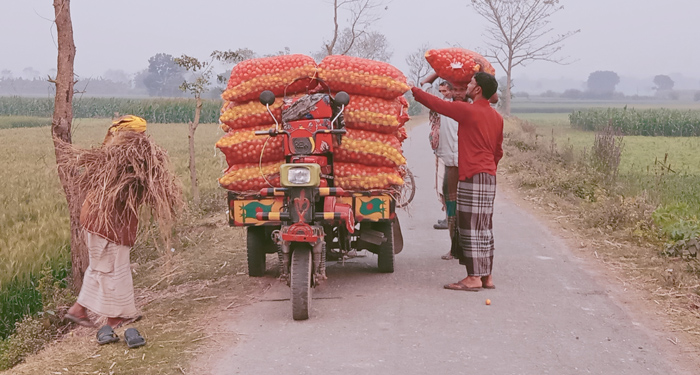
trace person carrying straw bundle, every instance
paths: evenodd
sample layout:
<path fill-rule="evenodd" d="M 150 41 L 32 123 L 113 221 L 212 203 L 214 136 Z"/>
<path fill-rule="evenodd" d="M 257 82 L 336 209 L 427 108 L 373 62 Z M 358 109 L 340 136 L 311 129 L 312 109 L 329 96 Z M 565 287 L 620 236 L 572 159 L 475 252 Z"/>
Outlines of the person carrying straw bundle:
<path fill-rule="evenodd" d="M 85 198 L 81 209 L 80 222 L 89 255 L 89 263 L 77 301 L 68 311 L 64 318 L 82 326 L 94 327 L 87 314 L 87 310 L 107 318 L 107 324 L 98 333 L 98 342 L 102 344 L 119 340 L 112 329 L 141 318 L 135 305 L 129 255 L 137 237 L 139 210 L 142 205 L 149 207 L 154 218 L 158 222 L 162 237 L 167 239 L 175 219 L 176 213 L 183 205 L 181 189 L 171 169 L 167 153 L 145 134 L 146 121 L 140 117 L 128 115 L 115 120 L 109 129 L 101 147 L 87 150 L 75 148 L 67 143 L 62 144 L 71 156 L 58 162 L 80 171 L 72 186 Z"/>

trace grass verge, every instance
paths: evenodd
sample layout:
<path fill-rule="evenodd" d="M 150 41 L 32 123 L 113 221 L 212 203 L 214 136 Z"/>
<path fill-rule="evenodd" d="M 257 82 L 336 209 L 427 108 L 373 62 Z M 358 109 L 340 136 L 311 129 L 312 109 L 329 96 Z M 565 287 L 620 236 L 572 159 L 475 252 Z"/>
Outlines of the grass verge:
<path fill-rule="evenodd" d="M 6 374 L 36 374 L 40 373 L 59 374 L 177 374 L 188 373 L 188 362 L 198 354 L 199 345 L 211 345 L 216 339 L 205 331 L 204 327 L 212 309 L 220 314 L 222 309 L 234 313 L 236 308 L 249 302 L 260 287 L 258 281 L 247 276 L 244 229 L 229 228 L 221 209 L 215 211 L 213 206 L 224 201 L 219 196 L 207 202 L 214 214 L 205 210 L 187 214 L 177 229 L 178 236 L 172 249 L 154 249 L 151 233 L 145 232 L 132 251 L 132 265 L 137 303 L 145 318 L 131 325 L 117 329 L 116 333 L 123 338 L 124 330 L 129 327 L 137 328 L 149 343 L 145 347 L 129 350 L 123 340 L 114 344 L 99 346 L 94 339 L 96 329 L 76 328 L 24 362 L 9 370 Z"/>
<path fill-rule="evenodd" d="M 679 176 L 652 175 L 640 182 L 628 174 L 613 179 L 594 165 L 590 154 L 595 138 L 593 134 L 586 135 L 591 140 L 588 154 L 566 142 L 562 146 L 558 145 L 554 129 L 562 131 L 548 122 L 541 126 L 512 117 L 507 123 L 504 147 L 506 153 L 501 170 L 509 183 L 518 189 L 520 195 L 535 207 L 543 209 L 539 212 L 575 238 L 574 249 L 599 262 L 627 287 L 642 291 L 649 308 L 658 313 L 658 321 L 663 322 L 668 330 L 684 337 L 696 353 L 700 348 L 700 263 L 696 255 L 669 250 L 669 244 L 678 243 L 669 234 L 669 223 L 687 223 L 694 218 L 687 209 L 669 210 L 674 214 L 668 214 L 667 200 L 680 200 L 684 195 L 689 202 L 697 199 L 699 186 L 691 183 L 698 178 L 691 174 L 681 182 Z M 642 184 L 653 182 L 670 187 L 665 190 Z M 694 225 L 686 225 L 686 239 L 692 238 Z M 684 192 L 668 190 L 675 185 L 684 187 Z M 669 219 L 665 223 L 659 216 Z M 623 160 L 619 168 L 625 168 Z"/>

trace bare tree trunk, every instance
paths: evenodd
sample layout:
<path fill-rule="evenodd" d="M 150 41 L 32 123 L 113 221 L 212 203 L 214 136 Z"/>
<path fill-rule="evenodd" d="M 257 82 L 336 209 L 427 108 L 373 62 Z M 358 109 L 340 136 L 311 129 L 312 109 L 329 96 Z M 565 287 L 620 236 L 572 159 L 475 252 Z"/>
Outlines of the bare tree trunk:
<path fill-rule="evenodd" d="M 72 105 L 74 89 L 74 60 L 76 52 L 73 36 L 72 22 L 70 12 L 70 0 L 53 0 L 58 45 L 57 74 L 55 80 L 52 80 L 56 87 L 54 110 L 51 128 L 55 146 L 59 140 L 72 144 L 71 127 L 73 116 Z M 82 202 L 81 195 L 72 188 L 71 181 L 77 172 L 58 163 L 58 175 L 65 193 L 70 215 L 72 275 L 72 284 L 75 294 L 79 293 L 82 286 L 83 276 L 88 264 L 87 248 L 80 235 L 80 226 L 79 219 Z M 55 153 L 57 162 L 67 156 L 56 146 Z"/>
<path fill-rule="evenodd" d="M 194 204 L 198 206 L 200 203 L 200 199 L 195 161 L 195 147 L 194 138 L 195 132 L 199 124 L 200 116 L 203 103 L 200 96 L 196 96 L 196 108 L 194 121 L 189 123 L 189 165 L 191 181 L 191 188 Z"/>
<path fill-rule="evenodd" d="M 511 97 L 512 77 L 511 73 L 512 69 L 509 65 L 508 71 L 506 72 L 507 76 L 506 82 L 505 95 L 503 109 L 503 114 L 507 116 L 511 116 Z"/>
<path fill-rule="evenodd" d="M 330 43 L 326 45 L 327 52 L 328 56 L 333 54 L 334 47 L 336 42 L 338 38 L 338 27 L 339 29 L 338 20 L 338 0 L 334 0 L 334 32 L 332 41 Z"/>

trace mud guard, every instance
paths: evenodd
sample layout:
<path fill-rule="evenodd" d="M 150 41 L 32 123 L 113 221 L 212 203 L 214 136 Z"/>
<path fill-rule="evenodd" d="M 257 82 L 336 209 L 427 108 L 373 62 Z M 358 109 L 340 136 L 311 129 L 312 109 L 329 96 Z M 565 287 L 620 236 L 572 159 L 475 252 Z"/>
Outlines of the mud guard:
<path fill-rule="evenodd" d="M 393 242 L 394 254 L 398 254 L 402 251 L 404 244 L 403 238 L 399 221 L 398 215 L 392 220 L 393 230 Z"/>

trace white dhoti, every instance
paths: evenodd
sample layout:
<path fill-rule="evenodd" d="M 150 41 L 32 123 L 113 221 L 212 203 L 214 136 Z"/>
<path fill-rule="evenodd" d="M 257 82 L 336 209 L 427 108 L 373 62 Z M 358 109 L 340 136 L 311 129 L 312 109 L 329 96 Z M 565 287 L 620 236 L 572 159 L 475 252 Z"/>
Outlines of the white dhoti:
<path fill-rule="evenodd" d="M 444 177 L 445 165 L 444 161 L 440 158 L 436 156 L 435 187 L 437 194 L 438 199 L 442 206 L 442 210 L 445 211 L 445 198 L 443 192 Z"/>
<path fill-rule="evenodd" d="M 97 314 L 108 317 L 120 317 L 125 318 L 138 316 L 134 300 L 133 281 L 130 266 L 130 247 L 116 244 L 96 234 L 84 230 L 85 241 L 89 252 L 89 265 L 84 276 L 83 283 L 77 302 L 83 306 Z"/>

